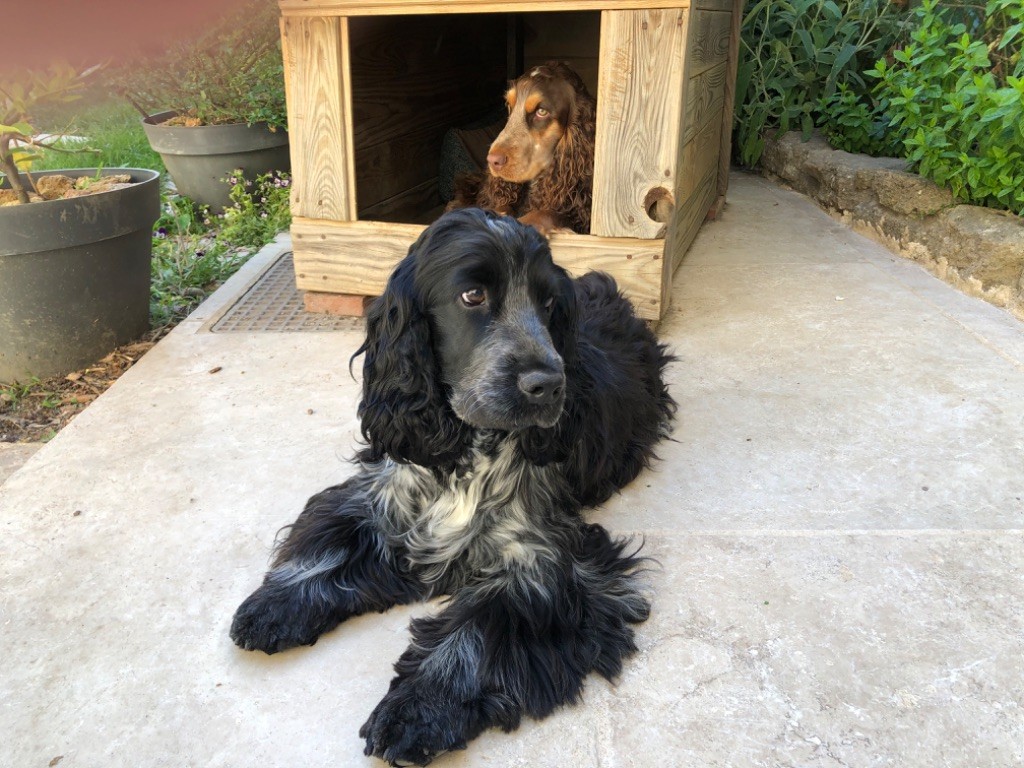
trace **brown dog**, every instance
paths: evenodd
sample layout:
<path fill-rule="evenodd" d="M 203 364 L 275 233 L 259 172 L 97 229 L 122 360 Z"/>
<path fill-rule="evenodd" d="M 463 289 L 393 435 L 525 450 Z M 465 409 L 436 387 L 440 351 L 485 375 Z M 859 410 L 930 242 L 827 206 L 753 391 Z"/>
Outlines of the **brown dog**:
<path fill-rule="evenodd" d="M 563 62 L 549 62 L 530 70 L 513 82 L 504 97 L 510 113 L 505 127 L 489 148 L 487 172 L 460 179 L 456 196 L 448 209 L 477 206 L 515 217 L 546 234 L 556 231 L 590 232 L 596 104 L 580 77 Z"/>

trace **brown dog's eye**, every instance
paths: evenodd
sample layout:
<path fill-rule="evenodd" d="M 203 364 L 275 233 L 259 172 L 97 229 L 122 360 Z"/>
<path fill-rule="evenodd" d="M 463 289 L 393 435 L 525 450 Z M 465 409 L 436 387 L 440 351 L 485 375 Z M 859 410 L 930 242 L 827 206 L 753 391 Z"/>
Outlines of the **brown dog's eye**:
<path fill-rule="evenodd" d="M 540 107 L 533 113 L 538 117 L 542 118 L 547 117 L 550 113 L 546 108 Z"/>
<path fill-rule="evenodd" d="M 481 288 L 474 288 L 461 293 L 461 301 L 467 306 L 474 307 L 482 305 L 486 300 L 487 296 L 485 290 Z"/>

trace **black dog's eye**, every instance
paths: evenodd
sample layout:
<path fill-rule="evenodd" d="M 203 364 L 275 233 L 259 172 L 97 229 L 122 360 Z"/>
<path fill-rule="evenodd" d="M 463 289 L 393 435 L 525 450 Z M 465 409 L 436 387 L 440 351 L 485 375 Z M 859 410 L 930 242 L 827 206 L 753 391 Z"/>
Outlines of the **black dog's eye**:
<path fill-rule="evenodd" d="M 542 306 L 545 311 L 550 314 L 552 312 L 553 308 L 554 301 L 554 297 L 551 297 L 546 300 Z"/>
<path fill-rule="evenodd" d="M 487 296 L 486 291 L 482 288 L 473 288 L 466 291 L 461 294 L 461 300 L 466 306 L 473 307 L 479 306 L 486 302 Z"/>

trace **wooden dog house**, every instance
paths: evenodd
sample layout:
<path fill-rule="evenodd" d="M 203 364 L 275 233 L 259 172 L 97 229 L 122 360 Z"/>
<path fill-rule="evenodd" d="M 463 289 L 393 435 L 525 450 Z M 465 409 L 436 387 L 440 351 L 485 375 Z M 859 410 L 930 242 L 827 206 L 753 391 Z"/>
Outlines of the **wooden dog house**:
<path fill-rule="evenodd" d="M 642 317 L 658 321 L 667 307 L 673 272 L 708 213 L 725 201 L 741 0 L 555 0 L 514 2 L 386 0 L 280 0 L 293 179 L 292 233 L 297 285 L 302 291 L 363 297 L 380 295 L 392 270 L 422 229 L 443 210 L 437 191 L 441 145 L 446 131 L 501 108 L 504 89 L 524 68 L 549 59 L 564 59 L 580 73 L 597 97 L 598 111 L 591 234 L 555 234 L 550 241 L 555 260 L 575 274 L 598 268 L 613 275 Z"/>

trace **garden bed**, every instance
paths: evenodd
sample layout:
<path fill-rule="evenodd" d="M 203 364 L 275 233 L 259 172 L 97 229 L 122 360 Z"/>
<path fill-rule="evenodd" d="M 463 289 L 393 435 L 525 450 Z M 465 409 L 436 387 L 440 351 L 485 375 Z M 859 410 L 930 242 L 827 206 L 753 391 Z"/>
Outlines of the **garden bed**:
<path fill-rule="evenodd" d="M 958 204 L 949 191 L 920 176 L 906 171 L 906 161 L 895 158 L 875 158 L 834 149 L 818 134 L 805 143 L 799 133 L 793 132 L 777 137 L 767 136 L 761 162 L 765 176 L 781 181 L 809 197 L 857 231 L 881 243 L 895 253 L 916 260 L 935 275 L 968 294 L 1002 307 L 1024 321 L 1024 220 L 1013 214 L 976 206 Z"/>

